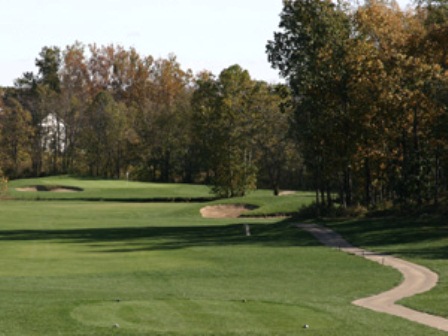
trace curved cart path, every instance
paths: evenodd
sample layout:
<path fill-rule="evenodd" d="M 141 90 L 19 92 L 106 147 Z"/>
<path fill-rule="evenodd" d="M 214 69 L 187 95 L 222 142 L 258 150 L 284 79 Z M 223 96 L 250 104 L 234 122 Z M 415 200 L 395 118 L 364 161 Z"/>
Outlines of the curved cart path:
<path fill-rule="evenodd" d="M 448 331 L 448 319 L 420 312 L 395 304 L 395 302 L 403 298 L 428 291 L 436 285 L 438 280 L 438 275 L 426 268 L 401 259 L 371 252 L 358 248 L 354 247 L 338 234 L 330 229 L 320 225 L 312 224 L 299 224 L 296 226 L 309 232 L 318 240 L 325 245 L 337 248 L 345 252 L 361 256 L 365 258 L 394 268 L 398 270 L 403 274 L 404 278 L 403 282 L 395 288 L 377 295 L 357 300 L 352 302 L 353 304 L 379 312 L 386 313 L 397 316 L 441 330 Z"/>

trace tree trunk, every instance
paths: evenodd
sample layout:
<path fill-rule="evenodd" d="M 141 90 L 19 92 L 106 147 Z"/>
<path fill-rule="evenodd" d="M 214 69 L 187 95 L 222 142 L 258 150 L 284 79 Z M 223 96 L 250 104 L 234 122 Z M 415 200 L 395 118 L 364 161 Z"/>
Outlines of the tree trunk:
<path fill-rule="evenodd" d="M 273 188 L 274 197 L 275 196 L 279 196 L 280 192 L 280 189 L 278 184 L 276 183 Z"/>
<path fill-rule="evenodd" d="M 322 185 L 320 188 L 321 198 L 321 203 L 322 207 L 324 207 L 326 203 L 325 198 L 325 189 Z"/>
<path fill-rule="evenodd" d="M 320 171 L 320 167 L 318 162 L 317 161 L 316 170 L 315 182 L 316 200 L 316 212 L 317 210 L 316 216 L 319 217 L 320 217 L 320 207 L 321 205 L 319 196 L 320 178 L 321 180 Z"/>
<path fill-rule="evenodd" d="M 331 208 L 333 204 L 333 199 L 332 201 L 330 186 L 328 182 L 326 187 L 327 193 L 327 204 L 328 208 Z"/>
<path fill-rule="evenodd" d="M 352 183 L 351 168 L 352 167 L 348 166 L 345 171 L 344 174 L 344 186 L 345 204 L 348 208 L 349 207 L 352 205 Z"/>
<path fill-rule="evenodd" d="M 339 176 L 339 191 L 340 205 L 344 208 L 348 207 L 347 206 L 345 194 L 345 187 L 344 189 L 345 183 L 345 174 L 338 174 Z"/>
<path fill-rule="evenodd" d="M 370 160 L 367 158 L 365 158 L 365 202 L 366 206 L 368 206 L 372 205 L 371 184 L 372 186 L 371 177 L 370 164 Z"/>
<path fill-rule="evenodd" d="M 171 154 L 169 150 L 166 150 L 163 156 L 161 166 L 161 178 L 162 182 L 168 183 L 170 178 L 171 172 Z"/>
<path fill-rule="evenodd" d="M 434 204 L 437 205 L 438 205 L 439 201 L 439 195 L 440 175 L 440 158 L 439 151 L 437 148 L 436 152 L 435 165 L 435 173 L 434 192 Z"/>
<path fill-rule="evenodd" d="M 413 132 L 414 151 L 413 174 L 416 181 L 416 192 L 417 202 L 420 207 L 423 203 L 422 198 L 422 191 L 421 193 L 422 185 L 420 176 L 421 174 L 421 162 L 420 143 L 419 139 L 418 130 L 419 125 L 418 118 L 417 108 L 414 108 Z"/>

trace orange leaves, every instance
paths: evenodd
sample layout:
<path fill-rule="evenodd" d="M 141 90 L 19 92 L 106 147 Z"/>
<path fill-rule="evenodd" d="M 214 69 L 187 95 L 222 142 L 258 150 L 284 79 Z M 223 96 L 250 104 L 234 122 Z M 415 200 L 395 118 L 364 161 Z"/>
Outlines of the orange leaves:
<path fill-rule="evenodd" d="M 172 106 L 176 98 L 185 93 L 185 89 L 190 82 L 192 77 L 190 72 L 182 70 L 180 65 L 174 55 L 170 55 L 168 59 L 159 59 L 155 61 L 151 71 L 151 78 L 155 84 L 153 93 L 152 94 L 152 98 L 155 103 L 168 107 Z"/>
<path fill-rule="evenodd" d="M 365 184 L 373 180 L 372 175 L 379 171 L 382 178 L 397 179 L 408 176 L 415 181 L 421 181 L 423 171 L 429 172 L 431 168 L 418 166 L 430 163 L 431 158 L 422 158 L 423 153 L 430 156 L 434 148 L 430 147 L 436 132 L 437 123 L 441 124 L 445 120 L 448 85 L 448 65 L 447 20 L 430 26 L 423 8 L 413 11 L 401 11 L 395 1 L 370 0 L 352 11 L 343 10 L 341 5 L 325 7 L 326 1 L 286 1 L 281 18 L 282 32 L 275 34 L 275 40 L 268 44 L 271 62 L 287 77 L 296 96 L 296 132 L 302 146 L 305 158 L 314 169 L 319 169 L 315 179 L 325 178 L 336 184 L 338 174 L 346 174 L 349 163 L 357 174 L 366 169 Z M 394 191 L 402 197 L 409 197 L 408 193 L 420 190 L 421 185 L 417 183 L 413 186 Z M 391 183 L 388 187 L 392 189 L 398 184 Z M 408 181 L 400 181 L 404 185 L 408 185 Z"/>
<path fill-rule="evenodd" d="M 355 21 L 357 24 L 359 33 L 376 46 L 382 53 L 392 54 L 402 50 L 405 46 L 410 35 L 409 26 L 410 18 L 405 13 L 401 12 L 398 6 L 394 3 L 387 5 L 383 2 L 373 0 L 368 2 L 365 6 L 358 8 L 355 17 Z"/>

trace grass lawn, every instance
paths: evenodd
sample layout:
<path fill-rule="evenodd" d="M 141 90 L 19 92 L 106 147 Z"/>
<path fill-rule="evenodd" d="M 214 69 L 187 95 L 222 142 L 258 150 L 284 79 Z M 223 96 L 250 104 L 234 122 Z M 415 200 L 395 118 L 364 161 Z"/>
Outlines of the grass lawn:
<path fill-rule="evenodd" d="M 121 202 L 47 201 L 16 200 L 0 202 L 0 297 L 0 335 L 331 335 L 446 335 L 441 332 L 391 316 L 376 313 L 351 305 L 352 300 L 388 289 L 400 281 L 400 274 L 389 268 L 321 246 L 308 234 L 297 229 L 285 219 L 205 219 L 200 217 L 199 210 L 205 204 L 191 203 L 131 203 Z M 261 190 L 237 202 L 259 205 L 259 212 L 285 212 L 311 200 L 306 193 L 276 198 Z M 250 224 L 252 235 L 247 238 L 244 234 L 243 224 Z M 140 191 L 125 188 L 123 192 L 132 196 Z M 99 181 L 93 181 L 99 190 L 108 189 Z M 348 229 L 348 225 L 339 224 L 341 229 Z"/>
<path fill-rule="evenodd" d="M 175 184 L 147 183 L 119 180 L 103 180 L 62 176 L 31 179 L 14 180 L 9 182 L 9 195 L 14 198 L 28 200 L 99 200 L 132 201 L 139 201 L 157 199 L 163 199 L 170 200 L 176 198 L 186 199 L 205 198 L 214 198 L 208 187 L 201 185 Z M 15 189 L 29 186 L 56 186 L 77 187 L 83 190 L 79 192 L 28 192 L 18 191 Z"/>
<path fill-rule="evenodd" d="M 210 204 L 224 204 L 229 203 L 233 204 L 237 203 L 254 205 L 259 207 L 251 212 L 246 215 L 248 216 L 261 216 L 259 217 L 274 215 L 287 215 L 297 213 L 302 207 L 311 204 L 315 199 L 315 194 L 312 192 L 303 192 L 274 198 L 272 190 L 258 190 L 248 194 L 247 196 L 243 197 L 215 201 Z"/>

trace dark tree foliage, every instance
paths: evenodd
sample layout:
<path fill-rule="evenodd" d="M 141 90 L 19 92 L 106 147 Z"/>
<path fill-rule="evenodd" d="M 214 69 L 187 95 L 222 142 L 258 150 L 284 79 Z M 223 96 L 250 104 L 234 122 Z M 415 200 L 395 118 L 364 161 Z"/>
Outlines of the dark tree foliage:
<path fill-rule="evenodd" d="M 337 192 L 341 203 L 345 206 L 361 203 L 370 206 L 389 200 L 405 205 L 420 205 L 432 199 L 437 202 L 441 191 L 447 188 L 445 176 L 446 164 L 446 90 L 448 81 L 447 62 L 447 26 L 445 1 L 423 2 L 415 12 L 404 13 L 392 2 L 370 1 L 355 9 L 347 10 L 343 4 L 319 0 L 285 0 L 280 22 L 280 30 L 267 45 L 268 56 L 271 63 L 287 81 L 293 94 L 295 116 L 292 129 L 307 167 L 313 172 L 317 205 L 331 205 L 331 195 Z"/>

